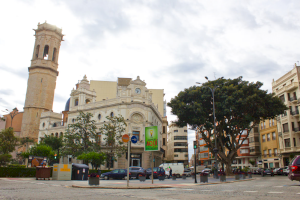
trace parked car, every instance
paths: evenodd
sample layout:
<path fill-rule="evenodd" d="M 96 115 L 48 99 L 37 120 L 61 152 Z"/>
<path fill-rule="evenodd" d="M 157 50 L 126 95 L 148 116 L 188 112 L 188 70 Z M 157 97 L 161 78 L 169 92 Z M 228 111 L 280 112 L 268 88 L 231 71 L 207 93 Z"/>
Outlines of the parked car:
<path fill-rule="evenodd" d="M 165 170 L 163 168 L 159 167 L 154 167 L 153 169 L 154 173 L 153 178 L 155 178 L 153 179 L 158 178 L 159 175 L 164 176 L 165 176 Z M 150 178 L 150 177 L 152 174 L 152 168 L 148 168 L 146 171 L 147 177 L 145 178 Z"/>
<path fill-rule="evenodd" d="M 190 177 L 192 172 L 192 170 L 187 168 L 184 169 L 184 175 L 185 173 L 187 177 Z"/>
<path fill-rule="evenodd" d="M 289 173 L 288 175 L 289 179 L 293 181 L 294 180 L 300 181 L 300 155 L 296 156 L 295 156 L 293 160 L 291 162 L 289 166 Z"/>
<path fill-rule="evenodd" d="M 279 170 L 282 168 L 276 168 L 274 169 L 273 170 L 274 174 L 277 175 Z"/>
<path fill-rule="evenodd" d="M 202 170 L 202 173 L 212 173 L 212 170 L 210 168 L 206 168 Z"/>
<path fill-rule="evenodd" d="M 290 171 L 288 166 L 285 166 L 283 169 L 283 175 L 287 175 L 286 176 L 289 174 L 289 170 Z"/>
<path fill-rule="evenodd" d="M 255 172 L 255 174 L 259 174 L 259 176 L 264 169 L 262 168 L 258 168 Z"/>
<path fill-rule="evenodd" d="M 130 168 L 129 166 L 129 171 L 131 175 L 131 177 L 135 177 L 137 180 L 139 176 L 141 174 L 146 174 L 146 170 L 144 168 L 140 167 L 131 166 Z"/>
<path fill-rule="evenodd" d="M 112 170 L 112 171 L 101 174 L 100 178 L 104 178 L 105 180 L 109 180 L 110 178 L 115 179 L 125 179 L 123 178 L 127 177 L 127 170 L 125 169 L 114 169 L 116 170 Z M 131 175 L 129 172 L 129 176 Z"/>
<path fill-rule="evenodd" d="M 261 175 L 263 176 L 268 175 L 274 176 L 274 173 L 272 169 L 263 169 L 265 170 L 261 171 Z"/>
<path fill-rule="evenodd" d="M 283 168 L 279 168 L 276 172 L 277 175 L 283 175 Z"/>

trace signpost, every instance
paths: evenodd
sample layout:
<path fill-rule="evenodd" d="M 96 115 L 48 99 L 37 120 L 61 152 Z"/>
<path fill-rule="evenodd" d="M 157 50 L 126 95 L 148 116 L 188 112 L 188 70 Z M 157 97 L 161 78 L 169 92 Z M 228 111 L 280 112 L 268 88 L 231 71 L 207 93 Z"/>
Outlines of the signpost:
<path fill-rule="evenodd" d="M 152 185 L 153 183 L 153 177 L 154 157 L 153 151 L 157 151 L 161 150 L 159 148 L 158 131 L 157 126 L 151 126 L 149 127 L 145 127 L 145 145 L 144 147 L 145 151 L 152 151 L 152 176 L 151 174 L 152 180 Z"/>
<path fill-rule="evenodd" d="M 127 174 L 127 187 L 129 187 L 129 170 L 130 156 L 130 144 L 129 137 L 130 139 L 129 135 L 125 134 L 122 136 L 122 140 L 125 144 L 126 142 L 128 146 L 128 159 Z"/>
<path fill-rule="evenodd" d="M 122 140 L 125 144 L 126 143 L 129 141 L 129 135 L 125 134 L 122 136 Z"/>

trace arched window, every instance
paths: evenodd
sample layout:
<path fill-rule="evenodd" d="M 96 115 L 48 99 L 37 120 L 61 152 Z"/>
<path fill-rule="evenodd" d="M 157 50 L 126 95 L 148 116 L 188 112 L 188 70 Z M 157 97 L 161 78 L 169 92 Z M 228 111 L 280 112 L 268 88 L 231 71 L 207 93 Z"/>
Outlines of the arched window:
<path fill-rule="evenodd" d="M 90 102 L 90 100 L 88 99 L 86 99 L 86 104 L 89 104 Z"/>
<path fill-rule="evenodd" d="M 74 117 L 72 120 L 73 124 L 75 121 Z"/>
<path fill-rule="evenodd" d="M 66 123 L 68 123 L 68 117 L 66 117 Z"/>
<path fill-rule="evenodd" d="M 48 60 L 48 58 L 49 46 L 47 45 L 45 45 L 44 50 L 43 58 L 44 60 Z"/>
<path fill-rule="evenodd" d="M 101 114 L 98 114 L 98 118 L 100 121 L 101 117 Z"/>
<path fill-rule="evenodd" d="M 112 111 L 110 114 L 110 117 L 114 117 L 114 113 Z"/>
<path fill-rule="evenodd" d="M 52 61 L 55 61 L 56 59 L 56 48 L 54 48 L 53 51 Z"/>
<path fill-rule="evenodd" d="M 56 127 L 58 125 L 55 123 L 53 123 L 53 127 Z"/>
<path fill-rule="evenodd" d="M 59 136 L 62 137 L 63 137 L 63 133 L 61 131 Z"/>
<path fill-rule="evenodd" d="M 78 99 L 75 99 L 75 106 L 78 106 Z"/>
<path fill-rule="evenodd" d="M 43 122 L 42 126 L 45 127 L 45 123 Z"/>
<path fill-rule="evenodd" d="M 40 45 L 37 45 L 36 50 L 36 52 L 35 57 L 38 58 Z"/>
<path fill-rule="evenodd" d="M 54 135 L 52 132 L 51 134 L 52 138 Z"/>
<path fill-rule="evenodd" d="M 58 137 L 58 133 L 55 133 L 55 137 Z"/>

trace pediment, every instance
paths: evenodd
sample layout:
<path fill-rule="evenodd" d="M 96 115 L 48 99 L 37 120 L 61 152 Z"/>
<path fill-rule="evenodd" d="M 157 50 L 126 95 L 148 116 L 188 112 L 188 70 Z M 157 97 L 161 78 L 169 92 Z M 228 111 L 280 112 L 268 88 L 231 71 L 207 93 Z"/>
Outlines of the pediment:
<path fill-rule="evenodd" d="M 146 86 L 146 83 L 140 79 L 139 75 L 136 80 L 134 80 L 130 81 L 130 86 L 132 84 L 137 85 Z"/>

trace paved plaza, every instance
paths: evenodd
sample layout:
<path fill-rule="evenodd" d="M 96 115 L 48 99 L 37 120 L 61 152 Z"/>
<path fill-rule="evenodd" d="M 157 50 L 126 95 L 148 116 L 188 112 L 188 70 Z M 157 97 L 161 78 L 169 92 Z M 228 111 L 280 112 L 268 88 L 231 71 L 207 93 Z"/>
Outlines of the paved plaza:
<path fill-rule="evenodd" d="M 88 186 L 88 181 L 70 181 L 36 180 L 32 178 L 0 178 L 0 199 L 115 199 L 198 199 L 202 198 L 211 199 L 294 199 L 300 199 L 300 183 L 291 181 L 285 176 L 266 177 L 254 176 L 252 180 L 245 180 L 237 181 L 229 180 L 225 183 L 221 183 L 217 180 L 210 178 L 208 184 L 200 184 L 198 179 L 197 185 L 192 178 L 187 178 L 186 180 L 178 179 L 174 181 L 170 179 L 162 182 L 155 179 L 152 186 L 151 180 L 147 179 L 146 182 L 139 182 L 139 180 L 130 180 L 130 187 L 138 186 L 142 187 L 155 186 L 157 189 L 117 189 L 126 186 L 126 180 L 101 180 L 99 185 L 110 187 L 115 189 L 91 188 L 75 188 L 71 186 Z"/>

